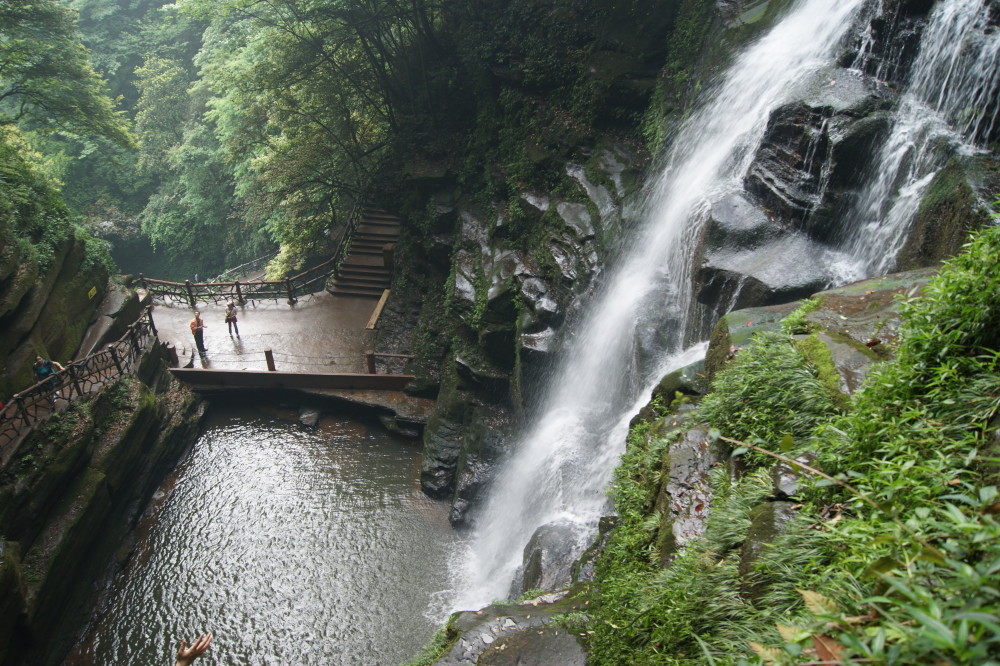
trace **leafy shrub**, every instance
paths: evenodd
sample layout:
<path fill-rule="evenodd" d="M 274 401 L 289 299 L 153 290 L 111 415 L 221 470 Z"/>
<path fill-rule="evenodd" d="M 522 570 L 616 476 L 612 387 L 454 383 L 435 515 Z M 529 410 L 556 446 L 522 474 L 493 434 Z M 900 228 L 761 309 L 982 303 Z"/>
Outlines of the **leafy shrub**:
<path fill-rule="evenodd" d="M 739 440 L 758 439 L 775 443 L 788 434 L 797 439 L 809 436 L 819 423 L 831 417 L 836 411 L 831 393 L 817 377 L 817 370 L 809 366 L 787 336 L 774 333 L 756 335 L 753 344 L 746 347 L 715 377 L 710 394 L 706 396 L 701 405 L 701 416 L 728 436 Z"/>

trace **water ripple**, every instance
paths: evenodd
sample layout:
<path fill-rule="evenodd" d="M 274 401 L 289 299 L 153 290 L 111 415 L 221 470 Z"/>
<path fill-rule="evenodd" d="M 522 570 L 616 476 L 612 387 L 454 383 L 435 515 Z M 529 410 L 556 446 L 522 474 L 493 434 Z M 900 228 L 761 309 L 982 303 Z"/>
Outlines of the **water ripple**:
<path fill-rule="evenodd" d="M 423 614 L 433 592 L 446 587 L 446 556 L 454 537 L 447 522 L 447 507 L 413 491 L 420 449 L 393 439 L 378 428 L 345 419 L 324 418 L 316 432 L 302 430 L 297 424 L 244 411 L 216 417 L 149 511 L 149 525 L 140 526 L 136 554 L 85 638 L 66 664 L 170 664 L 177 640 L 211 630 L 217 637 L 202 664 L 214 664 L 394 664 L 413 656 L 437 628 Z"/>

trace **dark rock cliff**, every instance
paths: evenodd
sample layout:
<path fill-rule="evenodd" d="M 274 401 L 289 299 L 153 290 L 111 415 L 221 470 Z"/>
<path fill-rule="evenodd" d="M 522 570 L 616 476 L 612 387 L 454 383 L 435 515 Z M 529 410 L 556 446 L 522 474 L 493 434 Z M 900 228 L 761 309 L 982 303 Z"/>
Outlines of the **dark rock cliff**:
<path fill-rule="evenodd" d="M 0 664 L 59 664 L 91 614 L 110 565 L 128 556 L 127 537 L 153 492 L 195 438 L 203 405 L 167 372 L 162 347 L 157 343 L 142 359 L 135 377 L 122 378 L 89 400 L 80 400 L 28 435 L 0 473 L 0 643 Z"/>

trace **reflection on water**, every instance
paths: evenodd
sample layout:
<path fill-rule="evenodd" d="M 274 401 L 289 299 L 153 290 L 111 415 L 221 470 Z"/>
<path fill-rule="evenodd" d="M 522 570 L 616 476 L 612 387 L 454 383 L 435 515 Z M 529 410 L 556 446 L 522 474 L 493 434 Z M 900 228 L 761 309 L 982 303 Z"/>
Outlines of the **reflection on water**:
<path fill-rule="evenodd" d="M 418 489 L 419 447 L 395 440 L 380 429 L 345 419 L 324 419 L 316 431 L 306 431 L 296 424 L 252 413 L 231 413 L 215 418 L 171 479 L 165 482 L 141 529 L 136 553 L 84 641 L 65 663 L 75 665 L 172 665 L 177 641 L 210 630 L 216 638 L 198 664 L 271 665 L 397 664 L 413 656 L 437 629 L 423 615 L 431 592 L 446 587 L 445 557 L 454 538 L 447 520 L 447 505 L 427 499 Z"/>

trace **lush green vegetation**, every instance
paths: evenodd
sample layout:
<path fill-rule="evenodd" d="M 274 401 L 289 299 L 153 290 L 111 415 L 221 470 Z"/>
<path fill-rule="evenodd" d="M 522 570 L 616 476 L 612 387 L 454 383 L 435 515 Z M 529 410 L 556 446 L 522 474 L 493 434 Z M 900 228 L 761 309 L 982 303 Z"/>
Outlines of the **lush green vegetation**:
<path fill-rule="evenodd" d="M 43 272 L 51 266 L 58 246 L 74 233 L 70 215 L 60 195 L 60 183 L 52 173 L 59 156 L 41 154 L 32 147 L 57 133 L 106 141 L 125 148 L 134 145 L 125 119 L 115 110 L 89 60 L 87 51 L 77 35 L 72 12 L 53 0 L 33 0 L 22 2 L 0 2 L 0 120 L 0 237 L 3 241 L 0 264 L 20 264 L 22 272 L 34 270 Z M 87 245 L 93 261 L 106 261 L 106 254 L 99 245 Z"/>
<path fill-rule="evenodd" d="M 789 337 L 767 336 L 744 350 L 719 376 L 700 414 L 727 435 L 757 441 L 760 448 L 788 456 L 811 450 L 829 480 L 816 475 L 785 535 L 766 548 L 750 572 L 739 572 L 739 544 L 746 538 L 751 508 L 771 495 L 770 480 L 757 470 L 735 483 L 720 469 L 713 478 L 714 503 L 706 534 L 661 570 L 655 547 L 656 516 L 650 515 L 662 469 L 662 455 L 672 442 L 650 422 L 634 428 L 613 491 L 622 519 L 601 562 L 589 628 L 593 663 L 787 663 L 864 660 L 868 663 L 994 663 L 1000 653 L 1000 564 L 997 427 L 1000 410 L 1000 279 L 993 268 L 1000 262 L 1000 227 L 984 229 L 919 297 L 903 305 L 904 328 L 896 359 L 881 365 L 845 413 L 837 414 Z M 754 461 L 762 468 L 771 457 L 759 452 Z M 780 387 L 761 393 L 761 382 Z"/>
<path fill-rule="evenodd" d="M 567 186 L 563 162 L 603 136 L 635 137 L 680 6 L 674 1 L 578 4 L 567 0 L 509 0 L 485 5 L 469 0 L 322 0 L 318 1 L 168 0 L 34 0 L 0 4 L 3 30 L 20 37 L 3 47 L 31 44 L 4 61 L 3 122 L 19 122 L 53 179 L 62 183 L 69 210 L 118 247 L 127 272 L 145 268 L 166 277 L 202 276 L 281 247 L 274 273 L 299 265 L 308 254 L 322 251 L 358 201 L 382 185 L 382 197 L 396 193 L 394 178 L 418 175 L 426 165 L 444 163 L 461 188 L 487 205 L 512 200 L 511 229 L 517 228 L 517 191 Z M 692 24 L 710 3 L 684 2 L 683 32 L 689 48 L 706 27 Z M 73 56 L 58 63 L 51 56 L 57 52 Z M 127 133 L 130 120 L 139 143 Z"/>

